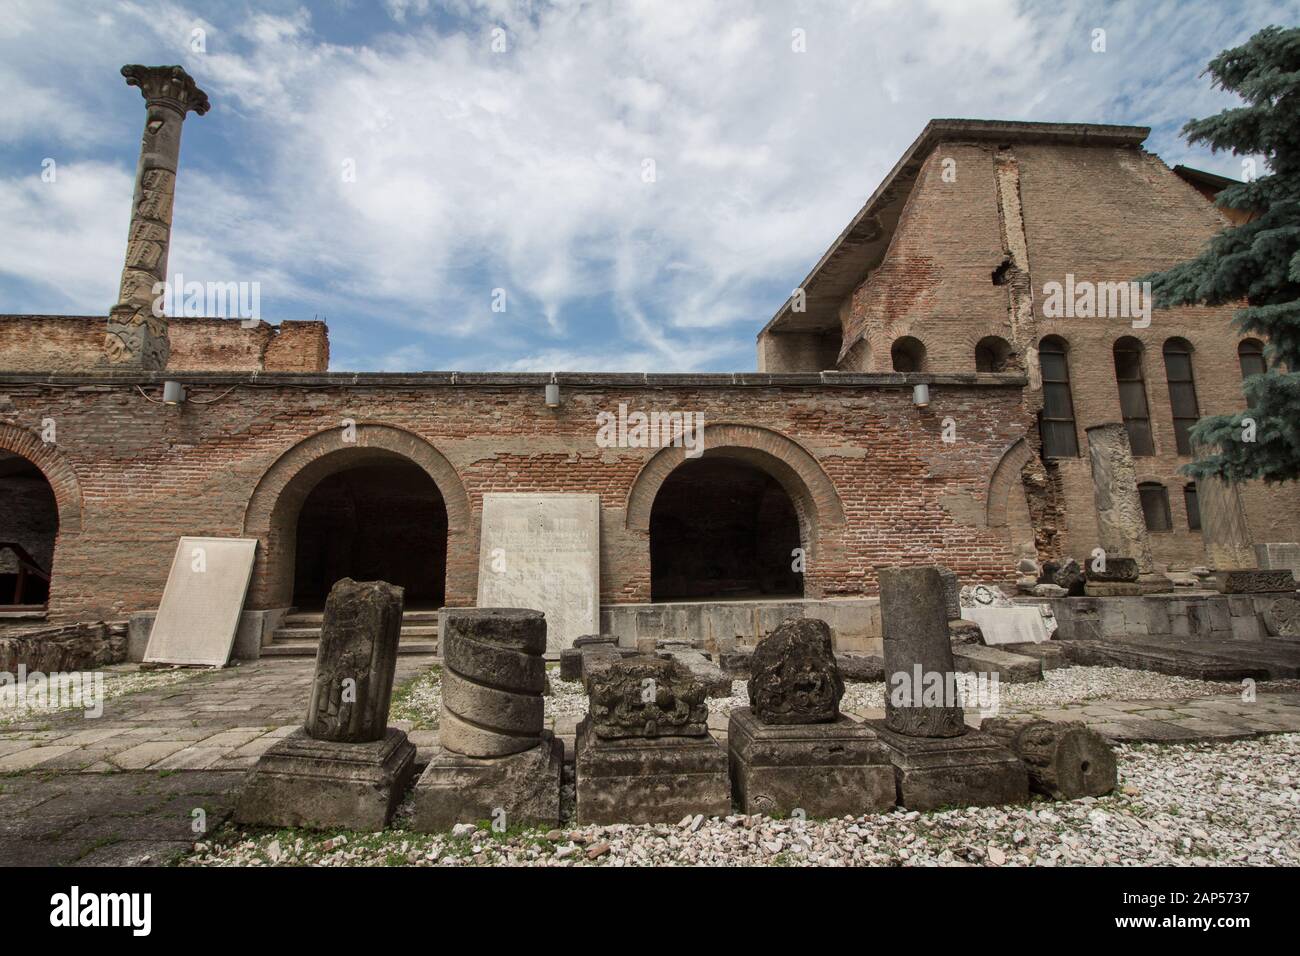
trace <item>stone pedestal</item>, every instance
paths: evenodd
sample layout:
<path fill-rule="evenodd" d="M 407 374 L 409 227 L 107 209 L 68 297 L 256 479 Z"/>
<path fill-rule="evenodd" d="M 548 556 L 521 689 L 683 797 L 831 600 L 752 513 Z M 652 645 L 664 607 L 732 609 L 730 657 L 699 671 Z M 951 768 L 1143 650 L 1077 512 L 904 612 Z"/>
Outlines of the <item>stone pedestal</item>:
<path fill-rule="evenodd" d="M 883 721 L 867 721 L 868 726 L 876 732 L 894 767 L 897 802 L 909 810 L 931 810 L 948 807 L 988 806 L 1028 801 L 1028 776 L 1026 768 L 1019 758 L 988 735 L 972 730 L 958 737 L 932 738 L 907 736 L 890 730 Z"/>
<path fill-rule="evenodd" d="M 828 723 L 772 725 L 761 722 L 749 708 L 739 708 L 731 713 L 728 734 L 729 758 L 733 797 L 740 812 L 786 817 L 798 808 L 811 818 L 827 818 L 886 810 L 896 804 L 894 771 L 887 752 L 872 729 L 843 715 Z"/>
<path fill-rule="evenodd" d="M 403 732 L 391 727 L 380 740 L 357 743 L 313 739 L 302 728 L 275 745 L 259 759 L 238 798 L 234 816 L 239 823 L 274 827 L 343 828 L 367 832 L 382 830 L 401 801 L 414 773 L 416 749 Z"/>
<path fill-rule="evenodd" d="M 416 785 L 413 801 L 415 811 L 411 826 L 417 831 L 438 832 L 449 830 L 456 824 L 501 819 L 505 826 L 539 826 L 553 828 L 560 823 L 560 795 L 564 748 L 549 732 L 543 731 L 540 742 L 530 750 L 495 758 L 473 758 L 438 747 Z"/>
<path fill-rule="evenodd" d="M 580 825 L 626 823 L 676 823 L 687 815 L 724 816 L 731 813 L 731 793 L 727 755 L 711 736 L 678 736 L 603 738 L 594 733 L 590 716 L 578 726 L 576 745 L 577 821 Z"/>
<path fill-rule="evenodd" d="M 275 745 L 260 758 L 239 795 L 235 813 L 241 823 L 268 826 L 299 826 L 322 829 L 343 828 L 367 831 L 382 830 L 403 797 L 414 772 L 415 748 L 401 730 L 387 727 L 403 601 L 403 589 L 383 582 L 356 582 L 346 578 L 333 585 L 326 603 L 312 692 L 305 726 Z"/>

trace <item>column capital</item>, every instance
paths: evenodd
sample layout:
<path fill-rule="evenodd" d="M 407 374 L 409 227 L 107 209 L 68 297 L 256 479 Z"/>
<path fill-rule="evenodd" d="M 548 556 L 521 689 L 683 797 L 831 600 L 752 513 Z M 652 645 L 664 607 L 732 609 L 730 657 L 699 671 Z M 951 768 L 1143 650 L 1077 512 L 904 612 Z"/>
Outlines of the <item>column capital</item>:
<path fill-rule="evenodd" d="M 120 71 L 129 86 L 136 86 L 140 89 L 149 106 L 160 105 L 169 107 L 184 116 L 191 110 L 200 116 L 208 112 L 210 105 L 207 94 L 198 88 L 193 78 L 179 65 L 167 66 L 147 66 L 135 64 L 123 66 Z"/>

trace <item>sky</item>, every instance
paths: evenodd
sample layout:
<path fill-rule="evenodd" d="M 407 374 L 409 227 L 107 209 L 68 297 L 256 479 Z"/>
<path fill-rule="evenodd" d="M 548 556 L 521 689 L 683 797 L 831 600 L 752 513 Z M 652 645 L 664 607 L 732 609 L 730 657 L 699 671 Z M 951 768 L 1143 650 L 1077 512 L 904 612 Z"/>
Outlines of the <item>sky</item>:
<path fill-rule="evenodd" d="M 212 110 L 185 120 L 168 273 L 185 281 L 258 283 L 261 319 L 327 319 L 335 370 L 744 371 L 756 367 L 755 337 L 930 119 L 938 117 L 1135 124 L 1153 128 L 1146 145 L 1171 166 L 1181 163 L 1240 179 L 1241 158 L 1186 146 L 1178 134 L 1184 123 L 1237 103 L 1201 73 L 1209 59 L 1268 24 L 1300 21 L 1300 0 L 1146 0 L 1118 3 L 987 0 L 645 0 L 521 2 L 510 0 L 0 0 L 0 313 L 105 315 L 117 296 L 145 107 L 118 72 L 123 63 L 181 64 L 210 96 Z"/>

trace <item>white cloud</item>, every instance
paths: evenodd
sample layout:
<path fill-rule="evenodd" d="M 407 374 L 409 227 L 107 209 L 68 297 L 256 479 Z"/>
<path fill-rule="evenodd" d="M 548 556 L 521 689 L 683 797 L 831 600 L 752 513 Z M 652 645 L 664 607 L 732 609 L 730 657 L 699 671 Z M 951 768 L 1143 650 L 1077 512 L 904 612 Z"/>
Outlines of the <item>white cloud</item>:
<path fill-rule="evenodd" d="M 575 368 L 579 359 L 606 368 L 700 368 L 752 349 L 753 335 L 845 224 L 931 116 L 1176 124 L 1224 105 L 1184 60 L 1203 41 L 1205 18 L 1176 5 L 1035 7 L 1006 0 L 919 3 L 884 0 L 777 5 L 728 0 L 553 3 L 385 0 L 381 32 L 351 46 L 320 37 L 307 6 L 267 0 L 244 19 L 210 13 L 210 24 L 184 3 L 131 0 L 103 14 L 134 44 L 131 59 L 165 55 L 186 64 L 213 99 L 214 113 L 189 123 L 222 123 L 230 155 L 195 157 L 188 126 L 171 266 L 190 277 L 253 278 L 332 317 L 340 361 L 439 366 L 431 342 L 491 340 L 493 347 L 465 357 L 511 368 Z M 85 17 L 42 15 L 45 6 L 26 1 L 0 34 L 3 71 L 36 77 L 0 106 L 0 131 L 31 141 L 44 113 L 58 114 L 51 137 L 105 140 L 104 97 L 122 98 L 112 74 L 124 58 Z M 126 215 L 121 172 L 103 164 L 85 169 L 104 187 L 79 211 L 31 189 L 21 175 L 0 182 L 0 201 L 18 217 L 0 245 L 21 254 L 1 267 L 99 303 L 116 280 Z M 386 325 L 401 348 L 376 348 L 346 322 L 352 313 Z M 606 309 L 609 346 L 591 344 L 592 329 L 578 322 L 595 303 Z M 1241 37 L 1279 15 L 1268 4 L 1243 7 Z M 209 53 L 190 55 L 185 42 L 195 22 L 209 30 Z M 1108 29 L 1108 53 L 1084 56 L 1095 25 Z M 53 250 L 93 245 L 87 235 L 107 244 L 75 262 Z M 116 156 L 137 130 L 107 123 Z M 508 289 L 510 308 L 503 316 L 490 310 L 491 289 Z M 79 58 L 74 75 L 35 65 L 51 55 L 53 64 Z M 507 29 L 509 52 L 491 52 L 491 29 Z M 805 31 L 807 53 L 791 50 L 795 28 Z M 644 182 L 645 160 L 654 160 L 654 182 Z M 355 182 L 344 181 L 344 162 L 355 164 Z"/>

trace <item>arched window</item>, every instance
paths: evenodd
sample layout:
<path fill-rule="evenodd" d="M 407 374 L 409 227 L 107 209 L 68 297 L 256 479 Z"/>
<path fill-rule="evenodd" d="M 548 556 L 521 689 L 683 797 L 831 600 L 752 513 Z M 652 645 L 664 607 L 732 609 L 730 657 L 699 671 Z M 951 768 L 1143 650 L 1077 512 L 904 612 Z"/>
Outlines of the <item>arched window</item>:
<path fill-rule="evenodd" d="M 1163 350 L 1177 450 L 1180 455 L 1192 455 L 1189 431 L 1200 417 L 1191 361 L 1192 349 L 1190 343 L 1181 338 L 1172 338 L 1166 341 Z"/>
<path fill-rule="evenodd" d="M 1047 336 L 1039 343 L 1039 360 L 1043 391 L 1043 408 L 1040 414 L 1040 429 L 1044 456 L 1049 457 L 1077 457 L 1079 453 L 1072 400 L 1066 342 L 1057 336 Z"/>
<path fill-rule="evenodd" d="M 1184 497 L 1189 530 L 1201 530 L 1201 520 L 1197 487 L 1193 481 L 1184 486 Z"/>
<path fill-rule="evenodd" d="M 997 336 L 988 336 L 981 339 L 976 345 L 975 352 L 976 368 L 977 372 L 1003 372 L 1007 370 L 1010 361 L 1011 351 L 1011 345 L 1004 339 Z"/>
<path fill-rule="evenodd" d="M 1163 532 L 1172 530 L 1172 524 L 1167 490 L 1164 485 L 1157 482 L 1142 482 L 1138 487 L 1141 505 L 1147 530 L 1153 532 Z"/>
<path fill-rule="evenodd" d="M 1265 373 L 1266 366 L 1263 343 L 1255 339 L 1245 339 L 1239 343 L 1238 349 L 1239 361 L 1243 379 L 1252 375 Z"/>
<path fill-rule="evenodd" d="M 1155 452 L 1150 424 L 1148 403 L 1143 370 L 1143 346 L 1135 337 L 1125 337 L 1117 340 L 1113 348 L 1114 365 L 1123 421 L 1128 434 L 1132 452 L 1136 456 L 1152 456 Z"/>
<path fill-rule="evenodd" d="M 918 372 L 923 370 L 925 359 L 926 349 L 921 341 L 911 336 L 906 336 L 896 340 L 891 347 L 891 356 L 893 371 L 898 372 Z"/>

